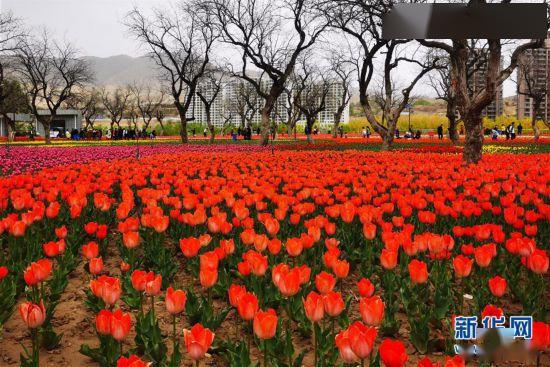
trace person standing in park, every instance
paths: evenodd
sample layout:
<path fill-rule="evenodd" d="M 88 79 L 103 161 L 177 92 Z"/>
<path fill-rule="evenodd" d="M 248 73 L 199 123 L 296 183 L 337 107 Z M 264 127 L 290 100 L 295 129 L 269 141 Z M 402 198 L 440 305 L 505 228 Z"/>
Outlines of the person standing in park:
<path fill-rule="evenodd" d="M 516 136 L 515 129 L 515 122 L 511 122 L 507 129 L 507 139 L 509 134 L 510 139 L 513 140 L 514 140 Z"/>
<path fill-rule="evenodd" d="M 438 137 L 439 139 L 443 139 L 443 125 L 441 124 L 437 127 L 437 131 Z"/>
<path fill-rule="evenodd" d="M 523 127 L 521 123 L 522 122 L 520 122 L 517 127 L 517 130 L 518 136 L 521 136 L 522 134 Z"/>

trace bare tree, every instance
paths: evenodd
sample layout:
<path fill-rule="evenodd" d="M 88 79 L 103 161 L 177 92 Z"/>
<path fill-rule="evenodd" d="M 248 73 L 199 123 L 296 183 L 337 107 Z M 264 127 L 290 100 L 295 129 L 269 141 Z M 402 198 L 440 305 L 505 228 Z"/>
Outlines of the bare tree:
<path fill-rule="evenodd" d="M 0 104 L 1 114 L 8 128 L 8 140 L 13 141 L 15 130 L 15 123 L 9 114 L 25 110 L 22 104 L 26 102 L 26 96 L 22 96 L 22 92 L 20 84 L 12 78 L 9 77 L 10 66 L 13 54 L 20 40 L 24 35 L 24 31 L 18 19 L 9 12 L 0 13 Z"/>
<path fill-rule="evenodd" d="M 160 126 L 162 131 L 164 131 L 164 127 L 163 122 L 165 117 L 166 117 L 161 105 L 160 107 L 156 109 L 155 113 L 155 117 Z"/>
<path fill-rule="evenodd" d="M 129 87 L 122 88 L 118 86 L 113 92 L 109 92 L 105 87 L 101 92 L 101 101 L 110 118 L 110 129 L 112 134 L 115 123 L 120 130 L 120 123 L 123 117 L 128 104 L 131 93 L 131 88 Z"/>
<path fill-rule="evenodd" d="M 537 125 L 537 118 L 540 117 L 544 125 L 548 128 L 550 128 L 550 123 L 547 119 L 546 114 L 542 112 L 541 106 L 545 98 L 548 98 L 549 88 L 549 81 L 536 76 L 534 67 L 535 61 L 534 55 L 529 51 L 522 55 L 518 67 L 516 85 L 517 83 L 517 93 L 525 96 L 531 99 L 531 125 L 533 129 L 535 142 L 539 140 L 540 134 L 540 130 Z"/>
<path fill-rule="evenodd" d="M 214 42 L 218 37 L 213 25 L 213 21 L 210 17 L 210 12 L 205 2 L 197 1 L 191 1 L 186 3 L 179 3 L 177 7 L 168 11 L 155 10 L 151 18 L 146 17 L 139 9 L 135 8 L 126 16 L 126 24 L 131 33 L 144 45 L 149 49 L 149 55 L 159 68 L 161 72 L 161 80 L 167 80 L 172 98 L 180 116 L 181 124 L 180 136 L 183 143 L 188 143 L 187 122 L 194 119 L 187 116 L 192 104 L 199 81 L 203 76 L 210 61 L 210 55 Z"/>
<path fill-rule="evenodd" d="M 197 95 L 203 105 L 206 117 L 206 121 L 210 134 L 210 144 L 214 143 L 215 135 L 215 127 L 212 121 L 212 106 L 219 98 L 225 76 L 223 71 L 214 67 L 210 67 L 207 71 L 197 87 Z"/>
<path fill-rule="evenodd" d="M 281 97 L 285 97 L 286 103 L 283 104 L 284 108 L 284 116 L 279 116 L 280 120 L 285 124 L 287 128 L 287 132 L 289 136 L 293 133 L 296 140 L 296 125 L 299 120 L 302 113 L 298 105 L 300 100 L 301 94 L 303 90 L 303 84 L 297 82 L 296 77 L 293 73 L 286 85 L 284 93 Z"/>
<path fill-rule="evenodd" d="M 482 156 L 483 136 L 483 126 L 482 111 L 493 101 L 497 88 L 510 76 L 517 66 L 521 56 L 525 51 L 542 46 L 544 39 L 528 41 L 515 46 L 511 51 L 510 61 L 506 67 L 502 67 L 502 52 L 503 40 L 497 39 L 479 41 L 487 44 L 487 58 L 485 86 L 472 93 L 468 87 L 468 64 L 472 57 L 468 39 L 453 39 L 450 43 L 431 40 L 418 40 L 423 45 L 439 49 L 447 53 L 451 64 L 450 69 L 451 91 L 456 94 L 457 102 L 461 117 L 464 122 L 466 135 L 463 153 L 463 160 L 467 163 L 476 163 L 480 161 Z M 502 0 L 501 3 L 508 3 L 512 0 Z M 480 2 L 485 4 L 486 0 L 479 0 Z"/>
<path fill-rule="evenodd" d="M 312 135 L 313 127 L 320 113 L 326 109 L 326 101 L 330 88 L 330 82 L 326 75 L 325 70 L 309 65 L 304 58 L 301 63 L 299 71 L 296 72 L 296 78 L 301 97 L 297 101 L 297 106 L 306 119 L 305 133 L 309 144 L 313 142 Z"/>
<path fill-rule="evenodd" d="M 342 53 L 337 51 L 331 53 L 331 57 L 329 61 L 332 82 L 337 86 L 337 91 L 333 89 L 334 96 L 333 97 L 337 104 L 333 115 L 334 123 L 332 133 L 333 138 L 336 138 L 338 134 L 338 130 L 342 116 L 346 108 L 348 108 L 349 102 L 351 98 L 351 89 L 354 72 L 353 65 L 348 58 Z M 341 95 L 336 94 L 341 91 Z"/>
<path fill-rule="evenodd" d="M 41 37 L 31 39 L 27 37 L 21 41 L 16 54 L 18 63 L 17 68 L 29 97 L 29 108 L 31 112 L 44 129 L 46 145 L 51 143 L 50 134 L 51 123 L 55 118 L 58 110 L 75 92 L 91 81 L 93 77 L 88 64 L 83 59 L 78 57 L 77 50 L 69 43 L 61 44 L 49 39 L 48 35 L 45 31 Z M 39 107 L 45 105 L 49 114 L 39 113 Z"/>
<path fill-rule="evenodd" d="M 95 88 L 85 89 L 74 94 L 71 98 L 68 99 L 67 105 L 71 108 L 79 109 L 85 121 L 85 130 L 88 130 L 89 128 L 94 129 L 94 124 L 100 111 L 101 107 L 101 95 L 100 91 Z"/>
<path fill-rule="evenodd" d="M 452 93 L 450 78 L 450 66 L 447 58 L 443 58 L 444 62 L 443 67 L 437 70 L 436 75 L 429 75 L 429 83 L 439 99 L 446 103 L 446 116 L 448 120 L 448 131 L 449 137 L 453 144 L 457 144 L 459 140 L 459 134 L 458 136 L 457 126 L 459 119 L 457 115 L 457 105 L 456 94 Z"/>
<path fill-rule="evenodd" d="M 240 50 L 242 64 L 239 72 L 234 72 L 237 76 L 249 82 L 255 88 L 257 93 L 264 101 L 261 111 L 261 136 L 260 143 L 264 145 L 268 144 L 271 125 L 270 120 L 274 108 L 280 95 L 284 92 L 285 85 L 293 71 L 299 56 L 313 45 L 326 27 L 326 23 L 316 13 L 315 0 L 278 0 L 268 1 L 246 0 L 208 0 L 212 4 L 223 41 L 234 46 Z M 250 70 L 251 65 L 266 75 L 270 84 L 268 88 L 263 87 L 263 81 L 253 75 Z"/>
<path fill-rule="evenodd" d="M 247 82 L 242 80 L 237 81 L 235 86 L 236 90 L 236 98 L 225 102 L 232 116 L 238 116 L 239 118 L 240 127 L 243 129 L 249 126 L 251 126 L 254 119 L 259 110 L 260 98 L 254 87 Z"/>
<path fill-rule="evenodd" d="M 156 91 L 152 89 L 150 85 L 144 86 L 134 85 L 132 88 L 132 92 L 134 96 L 137 109 L 143 122 L 143 130 L 147 131 L 154 117 L 158 117 L 158 112 L 164 100 L 165 96 L 163 91 Z"/>

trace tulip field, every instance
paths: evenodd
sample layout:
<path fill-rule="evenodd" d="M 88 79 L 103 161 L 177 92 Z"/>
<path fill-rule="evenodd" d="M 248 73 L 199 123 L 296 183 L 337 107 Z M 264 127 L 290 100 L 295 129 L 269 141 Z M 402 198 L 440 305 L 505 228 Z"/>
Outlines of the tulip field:
<path fill-rule="evenodd" d="M 244 144 L 184 145 L 157 144 L 142 147 L 138 156 L 134 146 L 40 147 L 14 147 L 0 156 L 0 366 L 140 367 L 159 366 L 299 367 L 364 366 L 375 367 L 550 366 L 549 276 L 550 222 L 550 159 L 545 140 L 536 148 L 502 144 L 486 151 L 479 165 L 465 166 L 459 148 L 447 145 L 411 145 L 386 153 L 351 145 L 288 143 L 265 147 Z M 515 321 L 530 315 L 532 322 L 525 334 Z M 472 326 L 478 337 L 463 337 Z M 514 334 L 498 333 L 500 325 Z M 465 318 L 474 324 L 463 330 Z"/>

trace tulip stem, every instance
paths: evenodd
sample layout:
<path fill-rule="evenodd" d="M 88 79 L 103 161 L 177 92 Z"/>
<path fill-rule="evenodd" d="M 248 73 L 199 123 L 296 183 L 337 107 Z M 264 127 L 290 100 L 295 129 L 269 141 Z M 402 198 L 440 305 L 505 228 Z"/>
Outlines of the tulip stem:
<path fill-rule="evenodd" d="M 123 355 L 123 347 L 122 342 L 123 341 L 119 342 L 119 350 L 120 356 L 118 357 L 122 357 Z"/>
<path fill-rule="evenodd" d="M 176 315 L 173 315 L 173 339 L 174 349 L 175 349 L 177 337 L 176 334 Z"/>
<path fill-rule="evenodd" d="M 317 337 L 316 332 L 315 323 L 313 323 L 313 334 L 314 352 L 314 367 L 317 367 L 317 362 L 318 358 L 317 353 Z"/>
<path fill-rule="evenodd" d="M 268 340 L 264 339 L 264 367 L 267 367 L 268 366 L 267 361 L 267 352 L 268 354 L 267 347 L 267 341 Z"/>
<path fill-rule="evenodd" d="M 151 296 L 151 309 L 153 317 L 154 320 L 155 317 L 155 303 L 154 296 Z"/>
<path fill-rule="evenodd" d="M 543 353 L 539 350 L 538 352 L 537 350 L 536 366 L 537 367 L 541 366 L 540 365 L 540 361 L 541 353 Z"/>
<path fill-rule="evenodd" d="M 39 351 L 38 346 L 39 344 L 37 338 L 38 340 L 38 334 L 36 329 L 33 328 L 29 331 L 31 331 L 32 349 L 32 354 L 33 364 L 34 362 L 36 366 L 39 366 Z"/>

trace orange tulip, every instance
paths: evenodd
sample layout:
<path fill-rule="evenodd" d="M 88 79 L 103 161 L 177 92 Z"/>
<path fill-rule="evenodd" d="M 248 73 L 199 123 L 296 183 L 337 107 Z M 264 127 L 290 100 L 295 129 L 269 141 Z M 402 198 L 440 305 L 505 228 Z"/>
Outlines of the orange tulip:
<path fill-rule="evenodd" d="M 401 341 L 389 339 L 384 339 L 381 344 L 379 348 L 380 358 L 386 367 L 404 367 L 408 359 L 408 356 L 406 352 L 405 347 Z"/>
<path fill-rule="evenodd" d="M 123 233 L 123 243 L 125 247 L 129 249 L 133 249 L 139 246 L 140 242 L 140 239 L 139 232 L 131 231 L 126 231 L 128 232 Z"/>
<path fill-rule="evenodd" d="M 228 293 L 229 299 L 231 306 L 236 307 L 234 308 L 238 307 L 239 301 L 240 299 L 247 291 L 245 286 L 235 285 L 237 284 L 232 284 L 229 288 Z"/>
<path fill-rule="evenodd" d="M 371 353 L 373 349 L 374 343 L 377 336 L 378 332 L 374 327 L 370 327 L 366 326 L 357 320 L 356 322 L 352 323 L 347 330 L 350 341 L 350 346 L 354 354 L 360 359 L 364 359 L 368 357 Z"/>
<path fill-rule="evenodd" d="M 99 247 L 97 243 L 92 241 L 87 244 L 82 246 L 82 252 L 83 256 L 90 260 L 99 256 Z"/>
<path fill-rule="evenodd" d="M 27 285 L 32 286 L 39 284 L 46 280 L 51 274 L 52 268 L 52 262 L 48 259 L 42 259 L 32 263 L 28 266 L 24 272 L 24 279 Z"/>
<path fill-rule="evenodd" d="M 336 283 L 336 279 L 330 274 L 323 271 L 316 275 L 315 280 L 316 287 L 318 291 L 322 294 L 325 294 L 333 290 L 334 287 Z"/>
<path fill-rule="evenodd" d="M 499 276 L 496 276 L 491 278 L 488 282 L 489 288 L 492 294 L 497 297 L 502 297 L 506 291 L 507 283 L 507 281 L 503 278 Z"/>
<path fill-rule="evenodd" d="M 470 273 L 472 268 L 473 262 L 473 260 L 463 255 L 457 255 L 453 260 L 453 266 L 455 273 L 456 276 L 460 278 L 469 276 Z"/>
<path fill-rule="evenodd" d="M 255 314 L 253 322 L 253 328 L 254 332 L 258 338 L 263 340 L 270 339 L 274 337 L 276 332 L 278 319 L 275 311 L 271 308 L 264 312 L 260 310 Z"/>
<path fill-rule="evenodd" d="M 191 258 L 197 255 L 201 247 L 199 240 L 193 237 L 189 237 L 191 238 L 180 239 L 179 243 L 180 247 L 181 250 L 185 257 L 190 258 Z"/>
<path fill-rule="evenodd" d="M 111 332 L 112 337 L 116 340 L 120 342 L 124 340 L 128 334 L 131 328 L 131 318 L 130 314 L 126 314 L 122 312 L 123 311 L 119 309 L 112 313 L 110 326 Z"/>
<path fill-rule="evenodd" d="M 215 334 L 208 329 L 209 328 L 205 328 L 200 324 L 195 324 L 190 330 L 184 329 L 184 340 L 188 354 L 191 359 L 196 360 L 203 358 L 207 351 L 210 347 L 213 341 Z"/>
<path fill-rule="evenodd" d="M 171 286 L 167 289 L 165 301 L 167 311 L 172 315 L 176 315 L 184 311 L 185 309 L 187 295 L 185 291 L 181 290 L 174 290 Z"/>
<path fill-rule="evenodd" d="M 100 311 L 96 317 L 96 329 L 99 334 L 104 335 L 110 335 L 111 333 L 111 323 L 112 313 L 109 311 L 104 309 Z"/>
<path fill-rule="evenodd" d="M 103 265 L 104 267 L 103 261 L 101 257 L 97 257 L 99 258 L 94 258 L 89 261 L 89 270 L 91 274 L 95 275 L 99 275 L 103 270 Z"/>
<path fill-rule="evenodd" d="M 367 325 L 372 326 L 378 326 L 381 324 L 384 317 L 385 304 L 379 296 L 374 296 L 367 298 L 362 298 L 360 301 L 360 313 L 363 320 Z"/>
<path fill-rule="evenodd" d="M 237 308 L 238 312 L 240 316 L 243 320 L 248 321 L 253 320 L 254 317 L 257 311 L 259 306 L 257 297 L 252 293 L 247 292 L 239 298 Z"/>
<path fill-rule="evenodd" d="M 323 303 L 325 312 L 331 317 L 335 317 L 339 316 L 344 309 L 345 308 L 345 304 L 342 297 L 342 293 L 336 292 L 331 291 L 323 295 Z"/>
<path fill-rule="evenodd" d="M 370 297 L 374 294 L 375 288 L 371 281 L 370 280 L 366 278 L 362 278 L 361 280 L 357 282 L 357 286 L 361 297 Z"/>
<path fill-rule="evenodd" d="M 20 304 L 19 308 L 19 312 L 23 320 L 27 327 L 32 329 L 40 327 L 44 323 L 46 316 L 46 312 L 42 299 L 38 305 L 31 302 L 27 302 Z"/>
<path fill-rule="evenodd" d="M 395 268 L 397 265 L 398 252 L 397 251 L 393 251 L 386 249 L 382 249 L 382 251 L 380 257 L 380 262 L 382 266 L 386 269 L 390 270 Z"/>
<path fill-rule="evenodd" d="M 349 273 L 350 265 L 346 260 L 335 260 L 333 264 L 332 265 L 332 269 L 336 277 L 341 279 L 347 277 L 348 273 Z"/>
<path fill-rule="evenodd" d="M 318 322 L 322 320 L 324 316 L 324 310 L 323 297 L 317 293 L 312 290 L 307 296 L 305 300 L 303 300 L 304 308 L 306 316 L 310 321 L 314 322 Z"/>
<path fill-rule="evenodd" d="M 428 278 L 428 272 L 426 263 L 415 259 L 412 259 L 408 266 L 409 273 L 411 281 L 416 284 L 422 284 L 426 282 Z"/>

